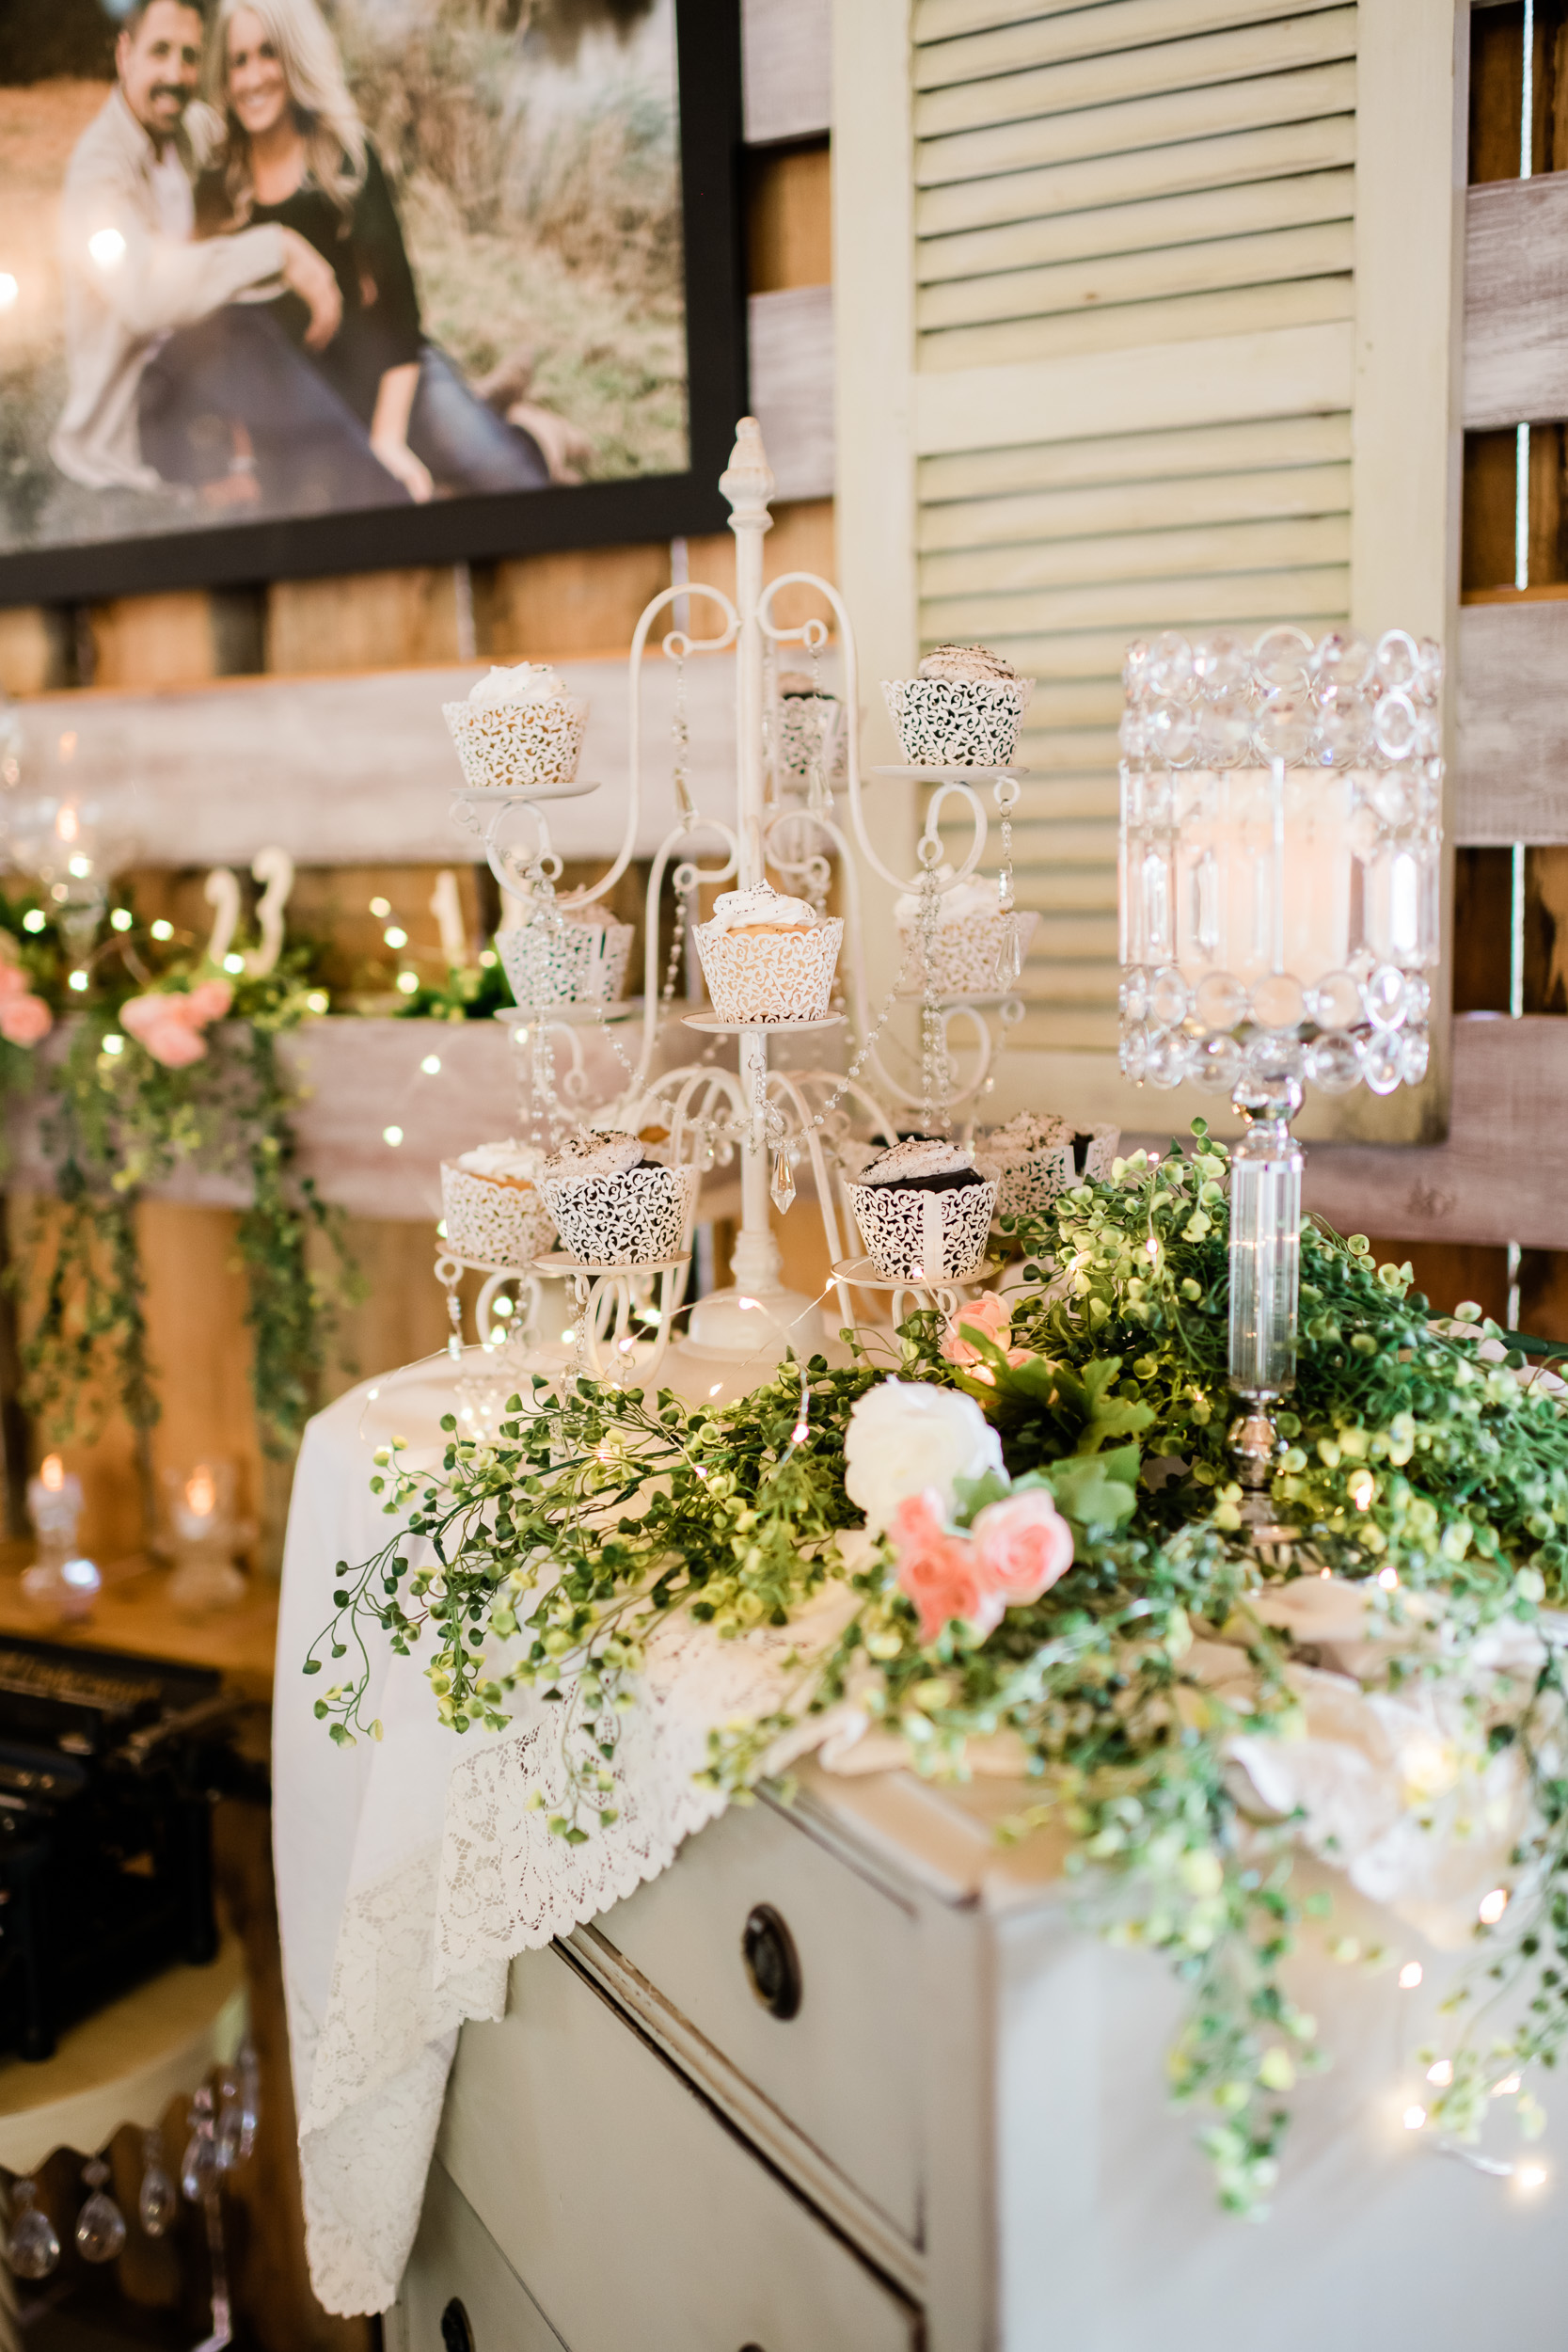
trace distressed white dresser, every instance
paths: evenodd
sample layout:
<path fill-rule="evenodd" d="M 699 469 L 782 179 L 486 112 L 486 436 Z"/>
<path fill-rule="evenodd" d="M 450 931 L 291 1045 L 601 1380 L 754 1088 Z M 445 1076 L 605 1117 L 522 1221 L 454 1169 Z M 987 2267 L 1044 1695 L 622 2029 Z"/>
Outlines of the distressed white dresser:
<path fill-rule="evenodd" d="M 515 1963 L 507 2017 L 463 2029 L 416 2249 L 388 2332 L 388 2352 L 1473 2352 L 1488 2344 L 1551 2352 L 1568 2343 L 1568 2178 L 1528 2196 L 1429 2147 L 1402 2120 L 1421 2081 L 1417 2057 L 1452 1968 L 1393 1921 L 1338 1897 L 1333 1933 L 1378 1937 L 1424 1961 L 1419 1989 L 1331 1963 L 1317 1931 L 1294 1983 L 1338 2062 L 1302 2092 L 1273 2218 L 1257 2228 L 1218 2214 L 1191 2118 L 1167 2111 L 1163 2073 L 1181 1998 L 1158 1957 L 1111 1949 L 1083 1931 L 1047 1840 L 1004 1853 L 989 1823 L 1020 1801 L 1018 1788 L 931 1788 L 903 1773 L 847 1782 L 807 1770 L 797 1804 L 734 1810 L 686 1846 L 672 1870 L 564 1942 Z"/>

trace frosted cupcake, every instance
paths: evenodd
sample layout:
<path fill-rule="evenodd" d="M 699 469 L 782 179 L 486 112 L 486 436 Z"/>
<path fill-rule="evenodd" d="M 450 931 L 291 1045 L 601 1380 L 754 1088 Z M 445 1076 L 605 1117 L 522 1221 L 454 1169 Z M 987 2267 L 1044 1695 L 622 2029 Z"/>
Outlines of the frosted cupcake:
<path fill-rule="evenodd" d="M 978 1171 L 967 1148 L 943 1139 L 916 1137 L 899 1143 L 871 1161 L 858 1181 L 847 1184 L 850 1203 L 867 1250 L 879 1273 L 886 1279 L 923 1281 L 962 1279 L 973 1274 L 983 1261 L 997 1197 L 997 1184 Z"/>
<path fill-rule="evenodd" d="M 1084 1176 L 1107 1176 L 1119 1141 L 1119 1129 L 1113 1125 L 1097 1126 L 1089 1132 L 1077 1131 L 1061 1116 L 1025 1111 L 975 1141 L 975 1165 L 998 1184 L 997 1214 L 1004 1217 L 1040 1215 Z"/>
<path fill-rule="evenodd" d="M 996 882 L 974 876 L 943 891 L 938 899 L 931 946 L 929 983 L 940 997 L 962 997 L 990 994 L 1017 984 L 1006 953 L 1011 940 L 1016 940 L 1018 963 L 1022 967 L 1039 920 L 1037 911 L 1001 911 Z M 903 952 L 902 985 L 905 993 L 924 995 L 927 983 L 921 893 L 910 892 L 895 900 L 895 913 Z M 951 867 L 939 868 L 938 880 L 951 882 Z"/>
<path fill-rule="evenodd" d="M 529 1145 L 509 1141 L 483 1145 L 440 1167 L 447 1247 L 457 1258 L 509 1267 L 525 1267 L 554 1245 L 555 1228 L 539 1187 L 544 1166 L 544 1155 Z"/>
<path fill-rule="evenodd" d="M 510 668 L 495 667 L 470 689 L 467 701 L 442 704 L 443 714 L 455 744 L 466 786 L 472 790 L 519 791 L 574 782 L 588 715 L 588 702 L 568 693 L 559 673 L 549 666 L 523 662 Z"/>
<path fill-rule="evenodd" d="M 711 919 L 695 927 L 694 937 L 714 1010 L 720 1021 L 739 1025 L 816 1021 L 827 1016 L 843 929 L 842 918 L 822 916 L 808 901 L 781 895 L 764 882 L 752 888 L 720 895 Z"/>
<path fill-rule="evenodd" d="M 623 990 L 634 934 L 632 928 L 593 906 L 560 905 L 552 899 L 537 903 L 528 920 L 497 932 L 496 946 L 515 1002 L 527 1010 L 554 1005 L 617 1001 Z"/>
<path fill-rule="evenodd" d="M 1033 691 L 1034 679 L 1021 678 L 1007 660 L 983 647 L 944 644 L 934 648 L 921 662 L 915 679 L 883 682 L 883 691 L 908 765 L 923 768 L 1004 768 L 1013 760 L 1020 721 Z"/>
<path fill-rule="evenodd" d="M 614 1131 L 576 1136 L 546 1163 L 541 1183 L 546 1203 L 569 1253 L 593 1265 L 634 1265 L 683 1253 L 696 1179 L 692 1168 L 673 1168 L 651 1159 L 638 1136 Z"/>

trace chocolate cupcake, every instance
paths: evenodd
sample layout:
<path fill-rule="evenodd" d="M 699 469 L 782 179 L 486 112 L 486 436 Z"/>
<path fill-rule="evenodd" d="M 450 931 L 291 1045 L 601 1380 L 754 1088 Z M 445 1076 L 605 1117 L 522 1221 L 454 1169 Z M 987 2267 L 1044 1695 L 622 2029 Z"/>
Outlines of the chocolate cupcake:
<path fill-rule="evenodd" d="M 672 1168 L 650 1158 L 639 1136 L 617 1131 L 572 1136 L 544 1166 L 541 1189 L 567 1250 L 585 1263 L 631 1266 L 682 1254 L 695 1190 L 695 1170 Z"/>
<path fill-rule="evenodd" d="M 858 1226 L 873 1263 L 885 1279 L 927 1281 L 962 1279 L 973 1274 L 983 1261 L 997 1196 L 997 1186 L 975 1168 L 968 1149 L 942 1138 L 912 1137 L 899 1143 L 872 1160 L 847 1190 Z"/>
<path fill-rule="evenodd" d="M 942 644 L 925 657 L 913 680 L 883 681 L 883 692 L 897 729 L 905 760 L 911 766 L 925 768 L 1006 768 L 1014 758 L 1019 724 L 1033 691 L 1034 679 L 1021 678 L 1007 660 L 983 647 Z"/>

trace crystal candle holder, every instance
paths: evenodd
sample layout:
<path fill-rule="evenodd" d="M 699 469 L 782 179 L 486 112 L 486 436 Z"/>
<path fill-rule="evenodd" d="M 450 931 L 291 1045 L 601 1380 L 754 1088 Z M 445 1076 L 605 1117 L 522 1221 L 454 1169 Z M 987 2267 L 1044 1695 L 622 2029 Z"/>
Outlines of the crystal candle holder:
<path fill-rule="evenodd" d="M 37 1559 L 22 1574 L 23 1592 L 30 1604 L 54 1620 L 63 1622 L 87 1617 L 101 1590 L 102 1577 L 95 1564 L 77 1550 L 76 1529 L 84 1503 L 80 1479 L 66 1470 L 60 1455 L 51 1454 L 26 1486 L 27 1512 L 37 1538 Z"/>
<path fill-rule="evenodd" d="M 169 1599 L 179 1608 L 199 1613 L 231 1606 L 244 1597 L 247 1583 L 233 1556 L 253 1531 L 238 1519 L 234 1507 L 235 1471 L 232 1463 L 199 1464 L 187 1470 L 166 1468 L 163 1473 L 166 1546 L 175 1566 L 169 1586 Z"/>
<path fill-rule="evenodd" d="M 1430 1059 L 1431 972 L 1439 956 L 1442 765 L 1437 701 L 1444 668 L 1441 647 L 1395 628 L 1375 642 L 1338 628 L 1316 643 L 1302 629 L 1281 626 L 1249 645 L 1227 631 L 1192 641 L 1173 631 L 1128 649 L 1121 734 L 1121 1066 L 1129 1079 L 1168 1089 L 1185 1081 L 1228 1097 L 1249 1126 L 1231 1166 L 1230 1375 L 1238 1392 L 1259 1402 L 1280 1394 L 1293 1379 L 1302 1155 L 1289 1130 L 1308 1084 L 1335 1095 L 1362 1084 L 1381 1095 L 1423 1079 Z"/>

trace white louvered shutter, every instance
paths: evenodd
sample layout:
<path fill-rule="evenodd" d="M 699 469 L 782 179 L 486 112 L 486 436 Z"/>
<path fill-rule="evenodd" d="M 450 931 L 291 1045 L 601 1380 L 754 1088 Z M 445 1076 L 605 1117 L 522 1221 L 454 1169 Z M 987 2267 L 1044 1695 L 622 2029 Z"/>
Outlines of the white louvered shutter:
<path fill-rule="evenodd" d="M 955 638 L 990 644 L 1038 680 L 1020 755 L 1038 776 L 1024 791 L 1015 834 L 1020 902 L 1042 913 L 1024 981 L 1029 1011 L 1016 1042 L 1046 1049 L 1114 1048 L 1117 1029 L 1116 820 L 1119 669 L 1127 639 L 1146 629 L 1342 621 L 1350 610 L 1351 413 L 1357 11 L 1244 0 L 1119 0 L 1029 16 L 980 0 L 924 0 L 914 12 L 915 344 L 921 377 L 984 372 L 993 397 L 1003 373 L 1018 372 L 1016 437 L 1000 446 L 929 448 L 962 432 L 961 410 L 917 461 L 915 530 L 921 643 Z M 1129 361 L 1147 354 L 1144 411 L 1158 416 L 1174 344 L 1204 347 L 1182 405 L 1208 418 L 1155 430 L 1092 432 L 1095 362 L 1104 362 L 1109 423 L 1128 415 Z M 1282 413 L 1278 367 L 1256 366 L 1259 342 L 1316 328 L 1311 406 Z M 1071 362 L 1069 431 L 1050 404 L 1052 363 Z M 1342 348 L 1339 399 L 1323 399 L 1323 328 Z"/>

